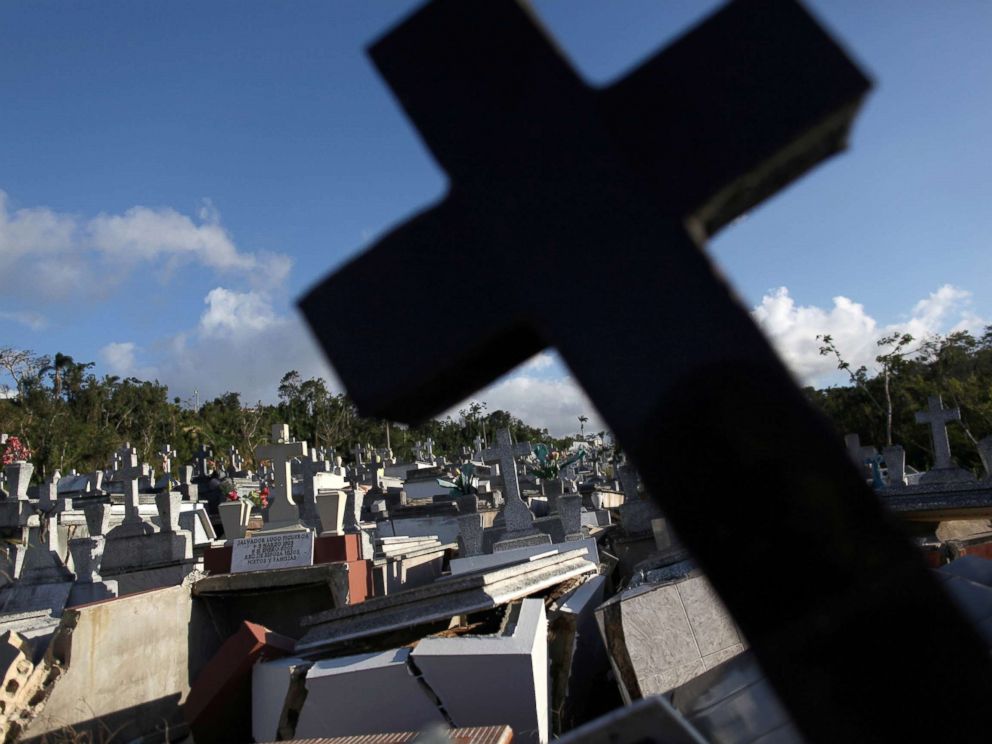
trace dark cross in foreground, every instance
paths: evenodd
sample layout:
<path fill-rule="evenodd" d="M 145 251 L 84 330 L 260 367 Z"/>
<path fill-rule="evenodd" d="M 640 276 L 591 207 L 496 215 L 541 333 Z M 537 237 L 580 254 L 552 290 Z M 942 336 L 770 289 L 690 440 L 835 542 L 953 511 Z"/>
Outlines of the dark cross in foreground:
<path fill-rule="evenodd" d="M 395 230 L 309 293 L 300 305 L 362 414 L 411 423 L 445 410 L 551 343 L 557 347 L 724 600 L 804 734 L 816 741 L 878 741 L 967 738 L 987 733 L 986 705 L 992 690 L 989 651 L 945 596 L 897 525 L 853 469 L 837 436 L 810 407 L 752 320 L 700 249 L 709 235 L 840 149 L 869 82 L 817 24 L 794 1 L 760 0 L 733 3 L 605 90 L 591 88 L 578 78 L 526 9 L 511 0 L 443 0 L 425 6 L 376 43 L 370 54 L 451 181 L 445 199 Z M 498 291 L 492 300 L 478 303 L 471 322 L 452 312 L 450 294 L 422 291 L 442 277 L 470 276 L 482 266 Z M 409 308 L 448 320 L 446 330 L 411 347 L 395 315 Z M 577 290 L 598 298 L 603 310 L 579 324 L 565 312 Z M 407 348 L 402 365 L 368 365 L 370 338 L 385 348 Z M 388 300 L 354 311 L 353 293 L 385 283 Z M 615 340 L 624 364 L 600 353 L 589 337 Z M 713 451 L 735 483 L 711 475 Z"/>

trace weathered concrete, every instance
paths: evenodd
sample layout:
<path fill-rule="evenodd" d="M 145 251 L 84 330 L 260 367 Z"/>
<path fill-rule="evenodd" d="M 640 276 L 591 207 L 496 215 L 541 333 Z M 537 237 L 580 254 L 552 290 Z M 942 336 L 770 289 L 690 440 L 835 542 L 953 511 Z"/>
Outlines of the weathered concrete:
<path fill-rule="evenodd" d="M 160 741 L 166 729 L 174 737 L 186 729 L 179 707 L 189 692 L 189 681 L 195 676 L 199 659 L 209 658 L 220 641 L 210 632 L 210 624 L 193 606 L 188 586 L 182 585 L 66 610 L 49 652 L 51 659 L 65 667 L 41 713 L 27 729 L 24 741 L 37 741 L 71 729 L 77 737 L 87 733 L 99 742 L 114 732 L 114 741 L 129 741 L 145 735 Z"/>

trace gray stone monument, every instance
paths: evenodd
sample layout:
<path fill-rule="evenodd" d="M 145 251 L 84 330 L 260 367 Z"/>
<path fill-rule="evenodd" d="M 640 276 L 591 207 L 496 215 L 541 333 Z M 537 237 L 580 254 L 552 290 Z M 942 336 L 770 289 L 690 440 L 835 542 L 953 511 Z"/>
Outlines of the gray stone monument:
<path fill-rule="evenodd" d="M 482 460 L 488 464 L 498 464 L 502 478 L 505 503 L 502 513 L 505 532 L 493 546 L 494 551 L 506 550 L 536 544 L 550 543 L 550 538 L 534 527 L 534 515 L 521 498 L 517 472 L 516 457 L 529 455 L 532 450 L 531 445 L 525 442 L 513 444 L 509 429 L 497 429 L 495 445 L 482 452 Z"/>
<path fill-rule="evenodd" d="M 299 530 L 304 528 L 300 521 L 299 507 L 293 498 L 292 489 L 291 461 L 295 457 L 305 457 L 308 452 L 307 442 L 295 442 L 290 440 L 288 424 L 276 425 L 272 426 L 272 443 L 258 446 L 255 451 L 256 460 L 271 460 L 274 474 L 274 481 L 270 496 L 270 504 L 268 512 L 268 520 L 260 532 L 270 532 L 284 530 Z"/>
<path fill-rule="evenodd" d="M 920 484 L 969 481 L 974 480 L 973 474 L 958 467 L 952 459 L 947 431 L 947 423 L 951 421 L 960 421 L 960 409 L 956 408 L 947 409 L 943 407 L 940 395 L 928 397 L 928 410 L 915 413 L 916 423 L 929 425 L 934 457 L 934 467 L 920 477 Z"/>

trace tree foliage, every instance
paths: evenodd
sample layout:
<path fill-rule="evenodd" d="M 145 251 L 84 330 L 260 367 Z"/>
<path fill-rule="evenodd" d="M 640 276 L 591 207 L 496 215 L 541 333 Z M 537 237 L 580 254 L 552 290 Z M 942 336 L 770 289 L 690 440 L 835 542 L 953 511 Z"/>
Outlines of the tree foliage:
<path fill-rule="evenodd" d="M 250 467 L 254 464 L 254 447 L 268 440 L 273 423 L 287 423 L 293 436 L 321 447 L 332 448 L 348 462 L 356 444 L 386 447 L 387 422 L 359 416 L 353 403 L 344 395 L 331 392 L 323 378 L 304 379 L 297 371 L 289 371 L 278 384 L 276 405 L 247 404 L 233 391 L 206 402 L 198 408 L 169 397 L 168 388 L 159 382 L 92 374 L 93 363 L 80 363 L 60 353 L 50 357 L 10 348 L 0 348 L 0 374 L 8 381 L 5 398 L 0 398 L 0 432 L 20 437 L 33 452 L 36 480 L 45 480 L 56 470 L 85 472 L 105 467 L 113 452 L 126 441 L 138 449 L 139 457 L 160 469 L 161 458 L 157 454 L 162 444 L 169 443 L 178 453 L 173 463 L 190 462 L 201 445 L 211 446 L 217 459 L 224 459 L 231 446 L 237 447 Z M 389 440 L 396 457 L 410 459 L 415 442 L 432 438 L 435 450 L 458 460 L 464 447 L 472 447 L 475 436 L 488 437 L 499 427 L 508 427 L 518 440 L 543 441 L 565 448 L 571 440 L 557 440 L 502 410 L 487 412 L 485 403 L 472 403 L 454 418 L 432 419 L 415 428 L 391 425 Z"/>
<path fill-rule="evenodd" d="M 952 453 L 961 466 L 981 474 L 982 468 L 976 445 L 979 439 L 992 434 L 992 325 L 978 338 L 965 331 L 954 332 L 946 336 L 935 335 L 919 341 L 908 334 L 893 334 L 879 339 L 875 371 L 863 366 L 854 370 L 830 336 L 819 336 L 821 354 L 836 357 L 838 368 L 849 375 L 851 386 L 822 389 L 806 388 L 808 398 L 832 420 L 839 434 L 857 432 L 863 442 L 881 447 L 888 443 L 901 444 L 906 450 L 908 463 L 919 469 L 931 467 L 933 458 L 928 427 L 915 422 L 915 413 L 926 409 L 928 396 L 941 395 L 946 407 L 958 407 L 961 411 L 961 422 L 948 425 Z"/>

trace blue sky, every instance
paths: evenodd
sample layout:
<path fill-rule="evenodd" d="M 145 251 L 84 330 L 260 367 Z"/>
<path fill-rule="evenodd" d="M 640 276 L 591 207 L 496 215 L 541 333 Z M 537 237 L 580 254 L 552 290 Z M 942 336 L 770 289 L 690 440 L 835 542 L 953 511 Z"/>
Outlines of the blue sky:
<path fill-rule="evenodd" d="M 97 372 L 158 378 L 183 398 L 240 390 L 246 400 L 273 399 L 280 375 L 294 367 L 306 375 L 328 373 L 291 303 L 325 273 L 444 191 L 445 181 L 363 52 L 366 45 L 417 4 L 398 2 L 101 2 L 0 3 L 0 322 L 0 344 L 97 362 Z M 708 248 L 799 377 L 822 384 L 837 380 L 816 352 L 815 334 L 830 332 L 855 362 L 871 362 L 874 340 L 889 328 L 905 328 L 917 334 L 982 327 L 992 315 L 992 264 L 987 247 L 992 228 L 992 51 L 987 42 L 992 4 L 979 2 L 818 1 L 807 4 L 877 82 L 851 136 L 851 148 L 719 234 Z M 606 84 L 720 4 L 677 0 L 611 3 L 546 0 L 535 3 L 538 13 L 583 76 L 593 84 Z M 542 355 L 478 397 L 559 432 L 590 408 L 553 355 Z M 415 308 L 396 317 L 416 333 L 433 333 L 445 320 L 419 316 Z M 379 300 L 367 289 L 356 288 L 355 305 Z"/>

